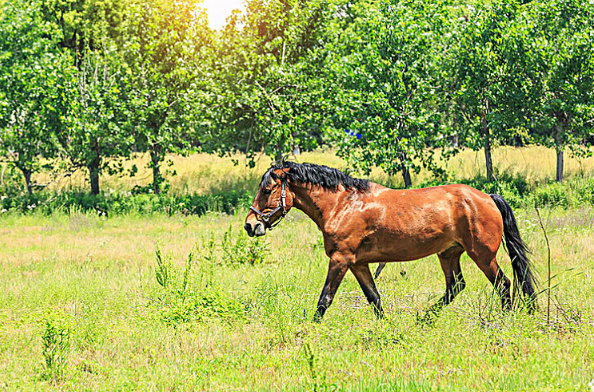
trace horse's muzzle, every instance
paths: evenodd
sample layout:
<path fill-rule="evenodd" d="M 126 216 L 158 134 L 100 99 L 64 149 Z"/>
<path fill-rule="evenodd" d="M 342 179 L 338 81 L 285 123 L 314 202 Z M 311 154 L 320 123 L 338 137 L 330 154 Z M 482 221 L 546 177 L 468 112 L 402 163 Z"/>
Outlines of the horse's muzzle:
<path fill-rule="evenodd" d="M 251 237 L 256 236 L 262 236 L 266 234 L 265 228 L 263 223 L 259 221 L 257 221 L 254 226 L 249 222 L 245 222 L 244 228 L 249 236 Z"/>

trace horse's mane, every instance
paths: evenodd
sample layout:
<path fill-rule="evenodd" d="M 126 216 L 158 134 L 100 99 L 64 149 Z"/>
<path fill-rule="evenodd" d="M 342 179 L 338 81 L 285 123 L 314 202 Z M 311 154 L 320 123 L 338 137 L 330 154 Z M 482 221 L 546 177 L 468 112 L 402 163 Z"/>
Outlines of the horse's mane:
<path fill-rule="evenodd" d="M 296 182 L 300 182 L 319 186 L 326 190 L 333 191 L 337 191 L 340 185 L 344 186 L 347 190 L 368 191 L 370 184 L 369 180 L 362 179 L 357 179 L 350 176 L 339 170 L 322 165 L 318 165 L 309 163 L 297 163 L 289 161 L 274 164 L 263 176 L 260 187 L 270 184 L 271 178 L 277 178 L 273 170 L 288 168 L 287 176 L 290 181 Z"/>

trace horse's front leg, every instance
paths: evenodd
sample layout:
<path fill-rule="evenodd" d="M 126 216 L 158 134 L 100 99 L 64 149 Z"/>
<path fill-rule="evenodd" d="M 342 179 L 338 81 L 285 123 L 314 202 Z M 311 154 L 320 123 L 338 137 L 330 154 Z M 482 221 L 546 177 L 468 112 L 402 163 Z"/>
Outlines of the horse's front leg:
<path fill-rule="evenodd" d="M 344 277 L 349 267 L 349 258 L 334 256 L 330 260 L 328 274 L 321 294 L 318 303 L 316 312 L 314 316 L 314 321 L 320 322 L 324 315 L 327 309 L 331 304 L 338 288 Z"/>

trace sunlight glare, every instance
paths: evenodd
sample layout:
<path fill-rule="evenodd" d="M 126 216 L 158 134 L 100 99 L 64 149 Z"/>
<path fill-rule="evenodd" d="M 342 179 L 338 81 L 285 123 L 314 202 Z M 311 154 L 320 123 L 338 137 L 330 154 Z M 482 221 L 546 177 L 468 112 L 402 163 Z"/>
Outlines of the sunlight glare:
<path fill-rule="evenodd" d="M 226 19 L 231 13 L 234 9 L 238 9 L 242 11 L 245 9 L 244 0 L 204 0 L 199 6 L 206 9 L 208 14 L 209 22 L 209 26 L 213 29 L 220 29 L 225 25 Z"/>

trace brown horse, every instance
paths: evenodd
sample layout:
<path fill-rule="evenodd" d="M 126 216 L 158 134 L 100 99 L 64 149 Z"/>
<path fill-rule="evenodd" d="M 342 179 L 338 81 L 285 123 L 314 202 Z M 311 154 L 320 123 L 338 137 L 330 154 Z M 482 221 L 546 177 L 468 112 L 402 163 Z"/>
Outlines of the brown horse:
<path fill-rule="evenodd" d="M 465 250 L 501 295 L 504 308 L 511 307 L 510 282 L 497 264 L 496 255 L 505 234 L 507 248 L 511 259 L 515 279 L 528 299 L 529 310 L 534 310 L 535 303 L 534 277 L 531 270 L 526 247 L 520 237 L 512 210 L 500 195 L 488 195 L 466 185 L 450 185 L 410 190 L 393 190 L 366 180 L 353 178 L 338 170 L 324 166 L 305 163 L 284 162 L 271 167 L 264 175 L 252 206 L 246 218 L 244 228 L 250 236 L 260 236 L 280 222 L 292 207 L 299 209 L 311 218 L 322 232 L 326 254 L 330 258 L 328 274 L 318 303 L 315 319 L 320 320 L 331 303 L 342 280 L 348 269 L 354 274 L 366 297 L 379 317 L 383 314 L 379 295 L 369 268 L 368 263 L 415 260 L 437 253 L 445 276 L 446 294 L 428 310 L 427 316 L 436 314 L 444 306 L 450 303 L 465 286 L 460 266 L 460 258 Z"/>

